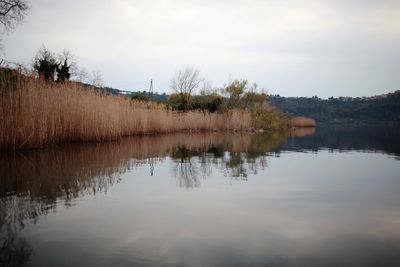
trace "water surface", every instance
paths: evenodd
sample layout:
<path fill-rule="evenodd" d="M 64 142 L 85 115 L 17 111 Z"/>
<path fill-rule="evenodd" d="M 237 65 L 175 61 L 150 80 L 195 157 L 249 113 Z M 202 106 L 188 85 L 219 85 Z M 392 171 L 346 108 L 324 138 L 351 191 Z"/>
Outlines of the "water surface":
<path fill-rule="evenodd" d="M 0 154 L 0 266 L 400 266 L 400 131 L 394 127 L 360 127 L 336 126 L 298 130 L 291 134 L 183 134 L 127 138 L 115 143 L 58 145 L 46 149 Z"/>

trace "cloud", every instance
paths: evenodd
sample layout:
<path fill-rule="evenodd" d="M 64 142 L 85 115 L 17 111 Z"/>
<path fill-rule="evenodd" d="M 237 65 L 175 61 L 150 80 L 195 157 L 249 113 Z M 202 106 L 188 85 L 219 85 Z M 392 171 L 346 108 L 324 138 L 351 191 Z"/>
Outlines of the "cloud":
<path fill-rule="evenodd" d="M 400 79 L 393 70 L 399 67 L 400 52 L 398 48 L 400 40 L 400 4 L 396 1 L 243 1 L 184 1 L 180 0 L 136 1 L 121 0 L 117 1 L 83 1 L 73 0 L 66 2 L 39 0 L 31 3 L 32 9 L 25 23 L 4 41 L 6 56 L 12 60 L 28 61 L 43 42 L 50 48 L 58 51 L 64 48 L 72 49 L 80 57 L 80 64 L 87 68 L 101 69 L 108 85 L 123 89 L 144 90 L 150 78 L 155 79 L 155 90 L 168 91 L 169 78 L 175 70 L 183 66 L 192 65 L 201 68 L 204 74 L 217 85 L 221 86 L 230 76 L 248 78 L 274 93 L 285 95 L 370 95 L 399 89 Z"/>

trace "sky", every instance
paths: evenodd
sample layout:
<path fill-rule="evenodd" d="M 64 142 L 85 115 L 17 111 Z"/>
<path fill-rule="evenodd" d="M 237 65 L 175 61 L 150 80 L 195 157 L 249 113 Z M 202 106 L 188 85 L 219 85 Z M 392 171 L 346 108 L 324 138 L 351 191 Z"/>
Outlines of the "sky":
<path fill-rule="evenodd" d="M 124 90 L 148 90 L 153 78 L 155 91 L 170 93 L 171 79 L 178 70 L 188 66 L 198 68 L 204 78 L 211 82 L 213 87 L 220 88 L 232 79 L 248 79 L 250 83 L 257 83 L 259 89 L 265 89 L 268 93 L 286 96 L 368 96 L 400 90 L 400 1 L 394 0 L 299 0 L 295 1 L 227 0 L 74 0 L 65 1 L 44 0 L 28 0 L 31 8 L 22 25 L 3 38 L 3 49 L 1 56 L 11 61 L 29 64 L 37 51 L 43 45 L 57 53 L 67 48 L 77 56 L 79 66 L 89 70 L 101 71 L 105 85 Z"/>

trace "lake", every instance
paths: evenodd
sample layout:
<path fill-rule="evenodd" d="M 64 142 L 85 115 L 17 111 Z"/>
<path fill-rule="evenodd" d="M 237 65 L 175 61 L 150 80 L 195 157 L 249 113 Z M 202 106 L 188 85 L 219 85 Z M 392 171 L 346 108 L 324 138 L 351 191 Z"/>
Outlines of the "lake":
<path fill-rule="evenodd" d="M 231 134 L 213 133 L 179 134 L 123 138 L 120 142 L 104 143 L 58 144 L 42 150 L 30 150 L 13 153 L 0 153 L 0 266 L 295 266 L 400 266 L 400 132 L 398 127 L 338 125 L 296 130 L 290 133 Z"/>

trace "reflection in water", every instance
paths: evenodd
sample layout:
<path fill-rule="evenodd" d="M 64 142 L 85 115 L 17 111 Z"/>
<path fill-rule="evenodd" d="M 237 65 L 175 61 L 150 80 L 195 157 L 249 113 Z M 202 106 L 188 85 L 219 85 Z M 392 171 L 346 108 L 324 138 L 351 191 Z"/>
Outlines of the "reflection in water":
<path fill-rule="evenodd" d="M 230 177 L 234 179 L 247 180 L 248 174 L 257 174 L 258 169 L 262 169 L 267 166 L 266 153 L 278 145 L 286 140 L 287 136 L 279 133 L 271 133 L 273 134 L 253 135 L 244 135 L 226 136 L 222 136 L 220 143 L 214 142 L 204 144 L 200 146 L 190 147 L 183 145 L 175 147 L 171 150 L 170 157 L 175 160 L 176 164 L 174 169 L 174 173 L 179 185 L 185 187 L 196 187 L 200 186 L 200 178 L 204 179 L 210 175 L 213 168 L 219 170 L 225 174 L 225 176 Z"/>
<path fill-rule="evenodd" d="M 29 261 L 32 253 L 32 248 L 27 242 L 25 238 L 18 237 L 17 231 L 11 228 L 13 226 L 7 226 L 7 229 L 0 236 L 0 266 L 21 266 Z"/>
<path fill-rule="evenodd" d="M 67 206 L 72 205 L 71 200 L 83 194 L 95 194 L 99 192 L 106 192 L 108 188 L 119 181 L 119 175 L 139 165 L 149 164 L 151 173 L 158 171 L 153 167 L 169 155 L 176 163 L 177 175 L 191 179 L 196 178 L 200 175 L 206 177 L 211 164 L 224 168 L 233 169 L 233 175 L 246 177 L 244 163 L 252 164 L 251 171 L 255 172 L 257 167 L 256 160 L 265 153 L 285 140 L 286 136 L 275 133 L 267 135 L 252 135 L 192 134 L 183 134 L 129 138 L 113 143 L 59 145 L 43 150 L 33 150 L 9 154 L 5 153 L 0 154 L 0 198 L 16 196 L 25 197 L 43 203 L 35 213 L 40 214 L 52 208 L 57 199 L 63 199 Z"/>
<path fill-rule="evenodd" d="M 314 133 L 312 128 L 296 129 L 296 136 L 301 136 L 305 138 L 290 138 L 275 149 L 278 151 L 285 150 L 292 151 L 305 150 L 318 151 L 322 149 L 326 149 L 338 151 L 348 151 L 352 150 L 377 152 L 379 151 L 388 154 L 393 155 L 398 159 L 400 159 L 400 125 L 385 125 L 375 124 L 367 125 L 363 124 L 355 125 L 340 125 L 330 125 L 320 126 L 316 128 Z"/>
<path fill-rule="evenodd" d="M 81 196 L 100 192 L 106 193 L 108 188 L 119 182 L 121 174 L 139 165 L 148 164 L 153 175 L 155 165 L 169 155 L 174 161 L 174 175 L 180 187 L 200 187 L 200 179 L 211 175 L 211 164 L 225 170 L 227 176 L 238 177 L 246 177 L 247 170 L 244 166 L 246 155 L 249 159 L 247 163 L 251 163 L 251 171 L 256 172 L 257 166 L 256 158 L 262 155 L 271 147 L 284 140 L 285 136 L 277 134 L 259 136 L 253 135 L 233 135 L 229 136 L 218 134 L 177 134 L 173 135 L 127 138 L 115 143 L 83 144 L 74 144 L 55 146 L 42 150 L 35 150 L 12 153 L 0 153 L 0 263 L 5 266 L 20 266 L 30 258 L 31 249 L 24 239 L 18 237 L 18 230 L 23 229 L 26 222 L 35 223 L 40 216 L 56 210 L 57 201 L 61 200 L 68 207 L 73 205 L 73 200 Z M 225 151 L 231 151 L 227 157 Z M 246 151 L 247 154 L 242 153 L 237 151 Z"/>
<path fill-rule="evenodd" d="M 289 135 L 275 133 L 267 134 L 183 134 L 126 138 L 119 142 L 58 145 L 42 150 L 35 150 L 12 153 L 0 153 L 0 266 L 20 266 L 30 261 L 34 254 L 33 244 L 22 233 L 25 227 L 35 225 L 42 216 L 60 213 L 58 207 L 73 209 L 82 204 L 76 200 L 88 195 L 106 195 L 116 184 L 121 183 L 123 175 L 133 173 L 138 169 L 148 168 L 148 175 L 158 177 L 171 174 L 178 187 L 191 188 L 200 188 L 207 178 L 221 176 L 230 181 L 250 183 L 250 176 L 258 183 L 270 160 L 282 156 L 280 152 L 295 151 L 318 151 L 322 149 L 333 151 L 378 151 L 400 157 L 400 133 L 397 128 L 391 127 L 380 128 L 344 127 L 336 127 L 311 129 L 297 129 Z M 202 257 L 197 265 L 228 265 L 315 266 L 337 266 L 344 262 L 334 257 L 348 257 L 353 259 L 344 266 L 361 266 L 360 262 L 367 266 L 381 253 L 383 257 L 391 257 L 386 266 L 393 266 L 393 259 L 399 259 L 391 254 L 398 252 L 396 248 L 400 243 L 396 237 L 389 241 L 366 240 L 364 235 L 350 237 L 346 235 L 319 245 L 318 255 L 303 256 L 310 252 L 299 251 L 299 245 L 282 243 L 282 235 L 294 232 L 297 236 L 307 235 L 298 230 L 299 224 L 293 224 L 290 212 L 303 211 L 314 208 L 312 200 L 337 201 L 337 195 L 331 196 L 329 191 L 318 190 L 312 194 L 292 189 L 296 181 L 291 184 L 284 184 L 287 177 L 296 177 L 307 171 L 298 166 L 295 174 L 283 168 L 275 175 L 282 178 L 283 187 L 291 190 L 290 197 L 302 199 L 306 195 L 306 210 L 301 205 L 295 209 L 284 201 L 279 202 L 279 209 L 271 202 L 256 202 L 249 205 L 245 205 L 249 198 L 242 199 L 244 209 L 248 214 L 248 218 L 261 218 L 260 222 L 252 221 L 252 226 L 265 232 L 264 227 L 272 221 L 282 229 L 268 229 L 268 236 L 277 251 L 285 251 L 291 247 L 293 254 L 302 254 L 302 258 L 273 257 L 259 257 L 247 259 L 242 255 L 242 249 L 230 246 L 216 247 L 214 237 L 209 233 L 210 237 L 197 245 L 205 255 L 191 255 L 195 258 Z M 232 207 L 227 203 L 216 197 L 217 201 L 202 211 L 201 205 L 195 209 L 200 215 L 208 210 L 215 210 L 215 219 L 221 211 L 216 208 L 222 203 L 226 203 L 222 209 L 230 214 Z M 371 259 L 364 257 L 357 260 L 347 253 L 361 246 L 370 251 Z M 181 257 L 191 244 L 176 243 L 176 257 Z M 252 237 L 253 243 L 247 245 L 255 250 L 260 249 L 254 244 L 265 245 L 261 234 Z M 273 197 L 276 192 L 261 193 L 255 189 L 250 194 L 257 195 L 259 200 Z M 346 194 L 345 189 L 341 191 L 341 201 L 346 201 L 344 196 L 357 198 L 358 191 Z M 317 228 L 322 226 L 318 218 L 313 222 L 306 218 L 299 219 Z M 258 204 L 268 208 L 268 217 L 261 216 Z M 312 189 L 318 182 L 311 183 L 305 178 L 299 188 L 308 185 Z M 240 226 L 237 230 L 247 227 L 239 216 L 236 221 Z M 141 243 L 134 251 L 142 251 L 146 245 Z M 147 219 L 143 226 L 150 227 L 152 219 Z M 164 172 L 166 163 L 170 164 L 169 173 Z M 374 185 L 374 190 L 380 193 L 387 191 L 379 191 L 379 185 Z M 326 221 L 323 226 L 329 231 L 330 223 Z M 384 214 L 397 218 L 395 214 L 389 213 L 387 209 Z M 344 248 L 332 253 L 331 247 Z M 397 181 L 389 181 L 394 184 L 391 188 L 396 188 Z M 117 216 L 115 220 L 122 221 L 125 219 Z M 315 245 L 311 243 L 303 245 L 311 247 Z M 391 224 L 382 218 L 382 223 Z M 277 214 L 288 219 L 277 218 Z M 356 210 L 363 210 L 353 204 Z M 394 205 L 391 201 L 384 205 Z M 111 208 L 118 210 L 118 205 Z M 214 264 L 222 259 L 221 264 Z M 278 197 L 285 199 L 284 194 Z M 158 220 L 159 213 L 154 220 Z M 146 265 L 143 261 L 139 265 Z M 172 217 L 175 211 L 171 210 Z M 204 261 L 207 257 L 210 262 Z M 190 204 L 197 206 L 196 202 Z"/>
<path fill-rule="evenodd" d="M 180 186 L 187 187 L 198 187 L 200 184 L 199 177 L 205 178 L 211 174 L 211 165 L 227 170 L 228 176 L 239 177 L 246 177 L 248 169 L 244 167 L 245 162 L 250 164 L 250 171 L 255 172 L 258 167 L 257 158 L 284 140 L 285 136 L 277 134 L 267 135 L 233 135 L 229 136 L 218 134 L 178 134 L 170 135 L 129 138 L 113 143 L 77 144 L 54 146 L 44 150 L 33 150 L 15 153 L 6 153 L 0 154 L 0 202 L 1 208 L 0 227 L 17 223 L 22 227 L 27 220 L 34 221 L 40 215 L 44 215 L 55 208 L 58 200 L 62 200 L 67 207 L 73 205 L 73 199 L 89 194 L 94 195 L 98 192 L 106 193 L 108 188 L 118 182 L 121 174 L 137 166 L 144 164 L 149 164 L 151 173 L 155 172 L 154 167 L 168 155 L 175 161 L 175 176 Z M 261 167 L 265 163 L 261 160 Z M 229 151 L 227 156 L 225 151 Z"/>

